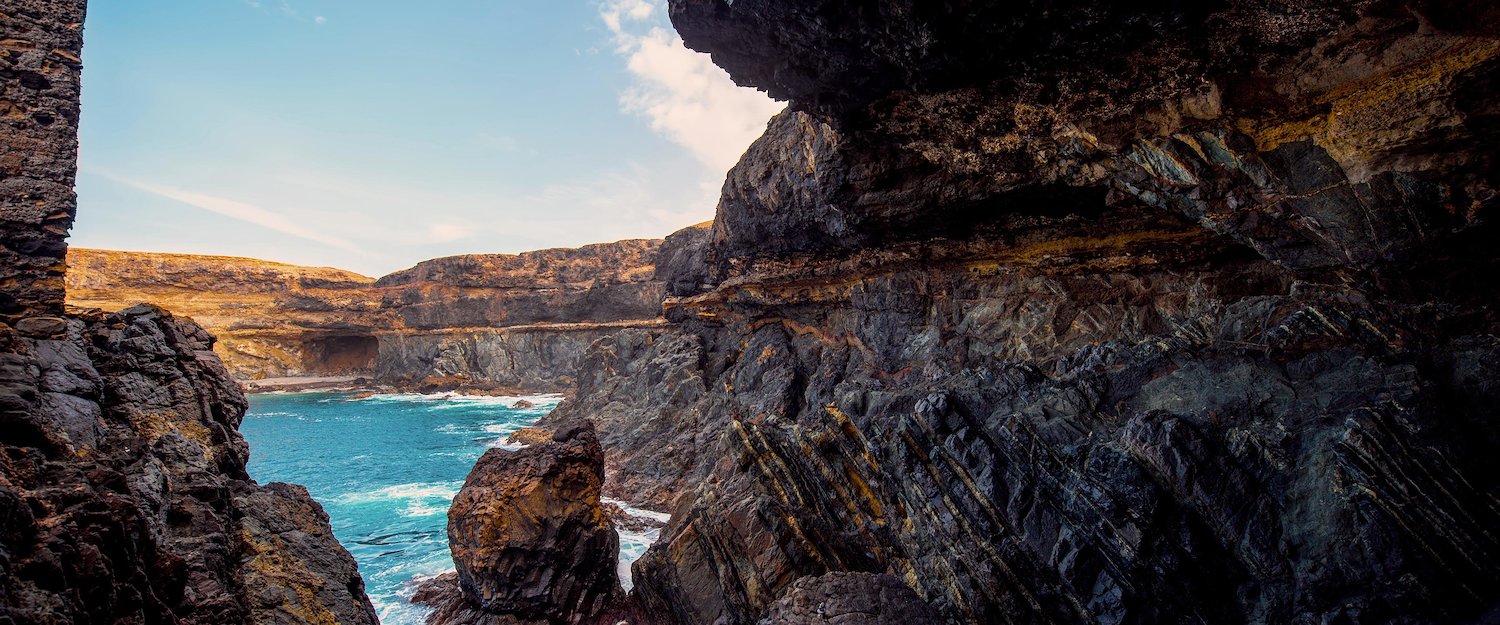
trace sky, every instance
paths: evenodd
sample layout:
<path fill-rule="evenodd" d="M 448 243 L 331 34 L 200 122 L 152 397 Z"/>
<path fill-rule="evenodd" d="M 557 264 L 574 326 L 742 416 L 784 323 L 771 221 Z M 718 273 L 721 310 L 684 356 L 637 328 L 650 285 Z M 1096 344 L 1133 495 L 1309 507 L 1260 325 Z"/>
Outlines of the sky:
<path fill-rule="evenodd" d="M 69 243 L 79 247 L 242 256 L 383 275 L 429 258 L 466 253 L 506 253 L 632 238 L 656 238 L 711 218 L 724 175 L 782 105 L 756 91 L 738 87 L 703 54 L 688 51 L 671 29 L 662 0 L 186 0 L 91 2 L 85 30 L 78 215 Z"/>

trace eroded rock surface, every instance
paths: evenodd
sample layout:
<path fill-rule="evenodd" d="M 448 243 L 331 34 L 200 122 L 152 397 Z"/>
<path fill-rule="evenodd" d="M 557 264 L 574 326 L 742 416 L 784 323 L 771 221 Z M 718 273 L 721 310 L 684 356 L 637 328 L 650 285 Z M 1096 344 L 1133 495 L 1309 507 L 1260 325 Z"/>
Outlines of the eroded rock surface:
<path fill-rule="evenodd" d="M 483 454 L 449 509 L 449 540 L 457 570 L 454 580 L 438 580 L 424 591 L 424 600 L 437 607 L 428 622 L 434 624 L 479 623 L 591 623 L 621 591 L 614 567 L 619 555 L 619 538 L 600 501 L 603 478 L 603 453 L 590 422 L 580 420 L 556 429 L 550 442 L 539 442 L 515 451 L 492 449 Z M 451 592 L 455 581 L 460 592 Z"/>
<path fill-rule="evenodd" d="M 0 11 L 0 138 L 0 255 L 0 319 L 10 324 L 27 315 L 54 315 L 62 312 L 64 293 L 63 277 L 67 235 L 77 207 L 73 188 L 76 166 L 82 34 L 86 2 L 82 0 L 16 0 Z"/>
<path fill-rule="evenodd" d="M 0 326 L 0 510 L 0 618 L 14 623 L 286 623 L 374 625 L 377 621 L 351 557 L 334 538 L 326 515 L 302 488 L 280 484 L 258 486 L 244 473 L 248 447 L 236 430 L 246 408 L 244 397 L 211 350 L 212 338 L 195 324 L 142 305 L 117 313 L 61 318 L 62 331 L 34 337 Z"/>
<path fill-rule="evenodd" d="M 1494 233 L 1500 18 L 1492 7 L 1463 2 L 1126 5 L 672 0 L 672 16 L 688 45 L 708 52 L 735 77 L 793 102 L 731 172 L 697 272 L 664 303 L 671 327 L 624 333 L 593 345 L 580 372 L 579 392 L 556 413 L 596 419 L 609 452 L 610 490 L 663 503 L 681 494 L 662 539 L 634 566 L 635 592 L 647 607 L 680 624 L 759 622 L 799 579 L 835 572 L 891 574 L 948 621 L 982 623 L 1471 623 L 1496 610 L 1500 481 L 1487 467 L 1500 442 L 1490 425 L 1499 394 Z"/>

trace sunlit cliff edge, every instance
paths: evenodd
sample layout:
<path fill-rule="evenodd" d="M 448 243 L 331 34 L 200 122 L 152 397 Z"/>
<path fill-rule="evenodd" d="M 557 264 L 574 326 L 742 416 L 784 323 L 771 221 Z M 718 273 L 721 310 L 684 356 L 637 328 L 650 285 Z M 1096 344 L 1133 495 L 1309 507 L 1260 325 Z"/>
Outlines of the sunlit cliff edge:
<path fill-rule="evenodd" d="M 156 304 L 199 322 L 219 339 L 215 349 L 235 377 L 245 380 L 284 376 L 363 375 L 406 385 L 524 388 L 530 390 L 557 390 L 571 386 L 578 356 L 590 342 L 619 329 L 660 325 L 660 303 L 666 292 L 656 259 L 702 239 L 707 229 L 697 226 L 665 240 L 633 240 L 505 255 L 467 255 L 434 259 L 377 279 L 338 269 L 300 266 L 248 258 L 72 248 L 67 254 L 67 303 L 73 307 L 118 310 L 143 302 Z"/>

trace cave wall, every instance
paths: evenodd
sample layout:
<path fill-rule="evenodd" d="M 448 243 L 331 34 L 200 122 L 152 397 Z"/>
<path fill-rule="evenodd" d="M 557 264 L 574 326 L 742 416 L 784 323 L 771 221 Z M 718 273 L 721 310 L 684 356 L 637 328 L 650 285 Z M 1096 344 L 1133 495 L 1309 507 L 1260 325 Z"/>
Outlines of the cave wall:
<path fill-rule="evenodd" d="M 701 261 L 664 305 L 671 327 L 595 342 L 582 365 L 578 392 L 547 419 L 595 418 L 608 452 L 606 493 L 674 506 L 672 523 L 634 569 L 637 598 L 677 623 L 757 623 L 796 580 L 837 570 L 894 575 L 952 623 L 1463 623 L 1493 618 L 1500 594 L 1498 482 L 1486 464 L 1500 445 L 1493 424 L 1499 342 L 1495 312 L 1495 78 L 1500 71 L 1500 18 L 1488 4 L 1456 2 L 1215 3 L 1195 6 L 883 1 L 672 0 L 671 17 L 688 46 L 707 52 L 737 80 L 791 101 L 729 174 Z"/>

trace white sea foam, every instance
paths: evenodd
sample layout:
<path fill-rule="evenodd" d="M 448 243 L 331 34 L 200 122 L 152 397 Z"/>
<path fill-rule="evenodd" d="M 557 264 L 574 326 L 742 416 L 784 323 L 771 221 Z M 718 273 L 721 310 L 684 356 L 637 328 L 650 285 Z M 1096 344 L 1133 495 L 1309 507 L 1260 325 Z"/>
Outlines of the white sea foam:
<path fill-rule="evenodd" d="M 514 409 L 515 404 L 523 400 L 530 402 L 539 410 L 550 409 L 563 399 L 563 395 L 555 393 L 512 396 L 491 396 L 469 395 L 449 392 L 441 393 L 380 393 L 348 401 L 389 402 L 430 402 L 439 403 L 435 408 L 445 408 L 483 406 L 497 406 Z"/>
<path fill-rule="evenodd" d="M 337 498 L 338 503 L 351 504 L 365 504 L 398 500 L 403 500 L 407 503 L 404 509 L 397 511 L 399 515 L 409 518 L 431 516 L 445 513 L 462 485 L 461 481 L 440 483 L 412 483 L 395 485 L 372 490 L 346 494 Z"/>
<path fill-rule="evenodd" d="M 289 417 L 301 417 L 297 413 L 281 411 L 271 411 L 269 412 L 256 412 L 247 416 L 247 418 L 266 418 Z"/>
<path fill-rule="evenodd" d="M 625 590 L 630 590 L 633 585 L 633 579 L 631 573 L 631 567 L 660 536 L 660 529 L 656 528 L 640 531 L 635 531 L 617 528 L 620 544 L 620 552 L 617 567 L 617 574 L 620 582 Z"/>
<path fill-rule="evenodd" d="M 616 527 L 620 542 L 620 554 L 617 571 L 621 584 L 627 591 L 632 587 L 631 566 L 660 536 L 660 528 L 652 528 L 641 531 L 631 530 Z M 602 497 L 601 502 L 618 506 L 629 516 L 646 519 L 665 524 L 670 518 L 670 514 L 636 507 L 624 501 L 612 498 Z"/>
<path fill-rule="evenodd" d="M 670 513 L 654 511 L 636 507 L 622 500 L 606 497 L 600 497 L 603 503 L 613 504 L 619 507 L 629 516 L 647 519 L 663 524 L 667 523 L 670 519 Z"/>

